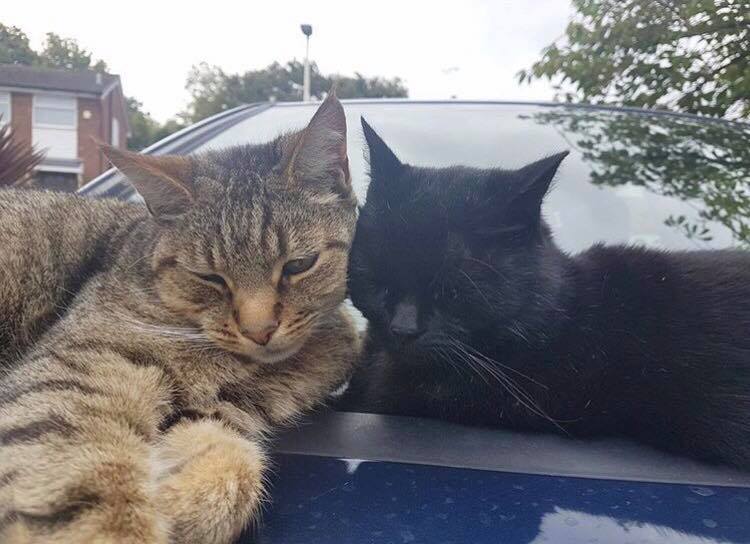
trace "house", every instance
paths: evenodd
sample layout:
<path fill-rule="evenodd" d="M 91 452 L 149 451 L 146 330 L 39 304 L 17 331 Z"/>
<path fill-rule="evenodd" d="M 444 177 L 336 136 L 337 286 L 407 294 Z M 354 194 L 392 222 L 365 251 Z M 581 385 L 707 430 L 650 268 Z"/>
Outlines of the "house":
<path fill-rule="evenodd" d="M 95 139 L 120 148 L 125 148 L 129 130 L 126 105 L 119 76 L 92 71 L 70 71 L 0 63 L 0 113 L 3 123 L 10 121 L 13 134 L 22 141 L 46 151 L 45 159 L 36 169 L 35 184 L 45 188 L 72 191 L 109 168 L 107 161 L 99 151 Z"/>

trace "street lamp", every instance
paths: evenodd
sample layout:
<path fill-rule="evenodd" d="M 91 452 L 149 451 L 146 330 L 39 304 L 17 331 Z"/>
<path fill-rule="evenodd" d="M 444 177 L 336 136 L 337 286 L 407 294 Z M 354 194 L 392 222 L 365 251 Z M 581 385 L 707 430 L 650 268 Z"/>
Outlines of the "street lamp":
<path fill-rule="evenodd" d="M 312 33 L 312 26 L 308 24 L 302 24 L 300 27 L 303 33 L 306 37 L 306 53 L 304 63 L 303 95 L 303 102 L 310 102 L 310 77 L 309 54 L 309 39 Z"/>

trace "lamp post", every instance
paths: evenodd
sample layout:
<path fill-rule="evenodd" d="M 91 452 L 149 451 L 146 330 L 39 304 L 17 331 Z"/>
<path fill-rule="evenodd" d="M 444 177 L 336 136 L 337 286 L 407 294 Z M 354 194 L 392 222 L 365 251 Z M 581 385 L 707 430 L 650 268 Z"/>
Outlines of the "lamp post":
<path fill-rule="evenodd" d="M 306 37 L 306 53 L 304 63 L 303 95 L 303 102 L 310 102 L 310 76 L 309 53 L 309 40 L 312 33 L 312 26 L 308 24 L 302 24 L 300 28 Z"/>

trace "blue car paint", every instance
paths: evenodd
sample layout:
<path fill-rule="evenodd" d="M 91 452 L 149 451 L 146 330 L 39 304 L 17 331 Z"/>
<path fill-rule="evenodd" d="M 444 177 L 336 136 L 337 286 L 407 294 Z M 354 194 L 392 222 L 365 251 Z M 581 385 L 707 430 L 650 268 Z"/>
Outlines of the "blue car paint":
<path fill-rule="evenodd" d="M 273 502 L 265 512 L 262 529 L 254 537 L 248 534 L 243 541 L 265 544 L 420 543 L 574 543 L 738 543 L 750 542 L 750 488 L 664 484 L 531 475 L 411 464 L 334 459 L 307 455 L 278 455 L 272 485 Z"/>

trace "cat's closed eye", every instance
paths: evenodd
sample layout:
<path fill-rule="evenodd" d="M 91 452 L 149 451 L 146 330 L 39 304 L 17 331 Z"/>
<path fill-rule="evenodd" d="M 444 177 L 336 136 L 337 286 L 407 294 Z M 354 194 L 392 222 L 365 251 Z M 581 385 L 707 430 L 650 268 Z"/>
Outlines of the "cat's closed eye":
<path fill-rule="evenodd" d="M 229 287 L 226 281 L 221 275 L 213 273 L 205 274 L 191 271 L 193 275 L 203 282 L 208 283 L 215 287 L 225 289 Z"/>
<path fill-rule="evenodd" d="M 309 270 L 315 265 L 318 259 L 319 255 L 318 253 L 304 257 L 290 260 L 285 263 L 282 270 L 282 274 L 286 277 L 300 274 Z"/>

